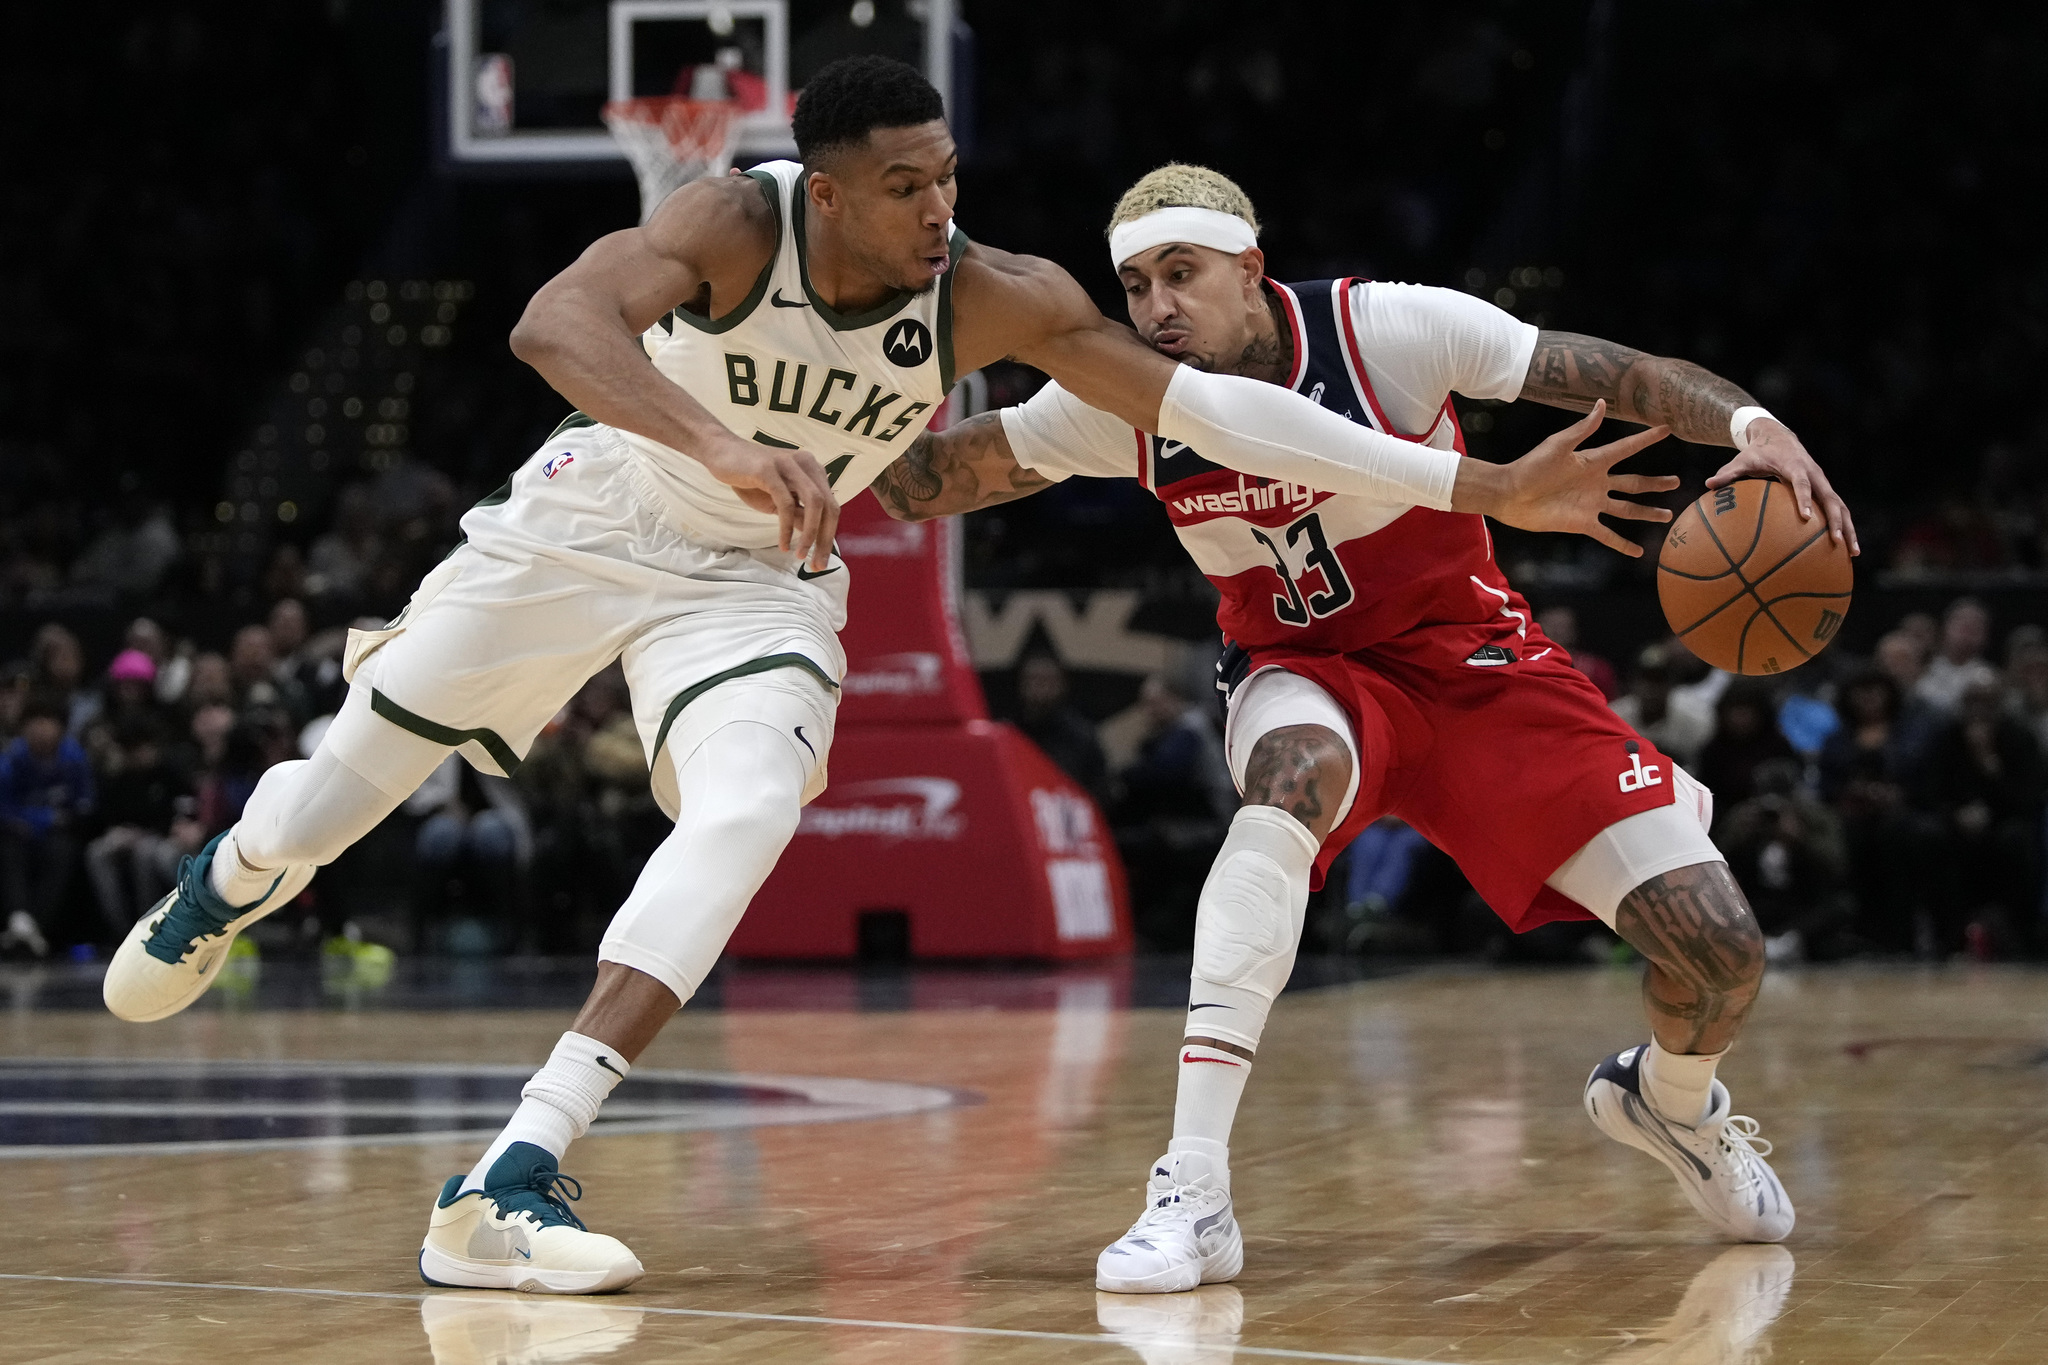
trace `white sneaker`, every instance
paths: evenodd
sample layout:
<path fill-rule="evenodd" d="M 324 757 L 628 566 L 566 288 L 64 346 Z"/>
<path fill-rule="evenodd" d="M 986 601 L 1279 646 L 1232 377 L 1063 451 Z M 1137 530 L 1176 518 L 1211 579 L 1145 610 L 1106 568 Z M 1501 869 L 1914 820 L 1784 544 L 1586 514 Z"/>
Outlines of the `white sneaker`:
<path fill-rule="evenodd" d="M 555 1157 L 536 1145 L 516 1141 L 492 1164 L 483 1190 L 459 1193 L 464 1176 L 450 1177 L 436 1201 L 418 1262 L 421 1279 L 435 1286 L 505 1289 L 531 1293 L 592 1294 L 625 1288 L 644 1275 L 640 1262 L 619 1239 L 589 1231 L 567 1204 L 581 1196 L 580 1184 L 558 1172 Z"/>
<path fill-rule="evenodd" d="M 1146 1365 L 1232 1365 L 1243 1324 L 1244 1306 L 1241 1292 L 1231 1284 L 1213 1284 L 1182 1294 L 1138 1295 L 1097 1292 L 1097 1324 L 1120 1343 L 1137 1354 Z"/>
<path fill-rule="evenodd" d="M 129 1022 L 152 1022 L 181 1011 L 209 989 L 220 974 L 214 969 L 226 960 L 238 933 L 294 899 L 318 870 L 310 864 L 285 869 L 262 898 L 244 907 L 229 907 L 212 888 L 207 876 L 224 833 L 181 863 L 178 885 L 137 921 L 111 960 L 103 981 L 103 997 L 110 1012 Z"/>
<path fill-rule="evenodd" d="M 491 1293 L 454 1292 L 426 1296 L 421 1303 L 421 1318 L 435 1365 L 565 1365 L 618 1351 L 636 1341 L 644 1318 L 643 1310 L 584 1299 L 538 1298 Z"/>
<path fill-rule="evenodd" d="M 1124 1236 L 1106 1248 L 1098 1257 L 1096 1283 L 1098 1290 L 1128 1294 L 1185 1292 L 1204 1284 L 1233 1280 L 1243 1268 L 1242 1236 L 1234 1217 L 1226 1173 L 1201 1153 L 1181 1152 L 1167 1154 L 1153 1164 L 1148 1186 L 1146 1211 Z"/>
<path fill-rule="evenodd" d="M 1673 1172 L 1691 1205 L 1729 1239 L 1747 1242 L 1778 1242 L 1790 1234 L 1796 1221 L 1793 1207 L 1780 1181 L 1763 1158 L 1773 1150 L 1770 1143 L 1758 1136 L 1758 1124 L 1750 1117 L 1731 1114 L 1731 1097 L 1719 1079 L 1712 1083 L 1709 1113 L 1696 1128 L 1686 1128 L 1657 1114 L 1641 1093 L 1640 1065 L 1647 1044 L 1608 1057 L 1593 1070 L 1584 1089 L 1584 1106 L 1596 1125 L 1611 1138 L 1649 1153 Z"/>

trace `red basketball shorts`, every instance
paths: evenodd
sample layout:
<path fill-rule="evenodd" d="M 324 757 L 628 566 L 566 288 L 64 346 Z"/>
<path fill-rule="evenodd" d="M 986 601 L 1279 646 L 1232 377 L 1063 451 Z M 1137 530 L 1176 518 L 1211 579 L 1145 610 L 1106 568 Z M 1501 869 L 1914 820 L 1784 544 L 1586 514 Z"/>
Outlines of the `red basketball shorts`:
<path fill-rule="evenodd" d="M 1674 798 L 1671 761 L 1611 711 L 1600 692 L 1554 646 L 1540 656 L 1497 665 L 1419 663 L 1367 651 L 1343 655 L 1278 647 L 1249 647 L 1249 674 L 1274 665 L 1315 682 L 1331 695 L 1351 720 L 1360 755 L 1359 789 L 1348 815 L 1323 844 L 1312 883 L 1319 888 L 1330 864 L 1364 828 L 1384 815 L 1398 816 L 1453 858 L 1488 905 L 1517 933 L 1554 920 L 1595 919 L 1595 915 L 1543 883 L 1567 859 L 1603 829 L 1631 815 L 1668 805 Z"/>

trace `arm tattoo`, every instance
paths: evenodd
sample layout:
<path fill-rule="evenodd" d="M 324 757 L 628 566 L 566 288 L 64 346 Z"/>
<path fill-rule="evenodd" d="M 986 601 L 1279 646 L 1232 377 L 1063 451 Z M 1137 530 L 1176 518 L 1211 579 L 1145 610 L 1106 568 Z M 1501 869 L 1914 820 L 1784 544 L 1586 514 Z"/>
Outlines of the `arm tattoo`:
<path fill-rule="evenodd" d="M 1320 725 L 1298 725 L 1279 728 L 1261 737 L 1247 763 L 1243 798 L 1247 804 L 1270 805 L 1286 811 L 1305 826 L 1310 828 L 1326 812 L 1324 790 L 1333 791 L 1338 801 L 1349 782 L 1349 757 L 1340 740 Z"/>
<path fill-rule="evenodd" d="M 1048 486 L 1053 481 L 1016 463 L 997 413 L 983 413 L 944 431 L 922 433 L 900 459 L 888 466 L 871 487 L 893 519 L 915 521 L 967 512 L 1018 498 Z"/>
<path fill-rule="evenodd" d="M 1681 440 L 1717 445 L 1731 445 L 1727 424 L 1735 409 L 1755 402 L 1743 389 L 1689 361 L 1653 356 L 1616 343 L 1572 333 L 1540 331 L 1521 396 L 1540 402 L 1581 412 L 1589 411 L 1596 400 L 1605 399 L 1612 416 L 1647 424 L 1667 424 Z"/>
<path fill-rule="evenodd" d="M 1615 931 L 1651 963 L 1643 988 L 1645 1004 L 1658 1038 L 1669 1051 L 1717 1052 L 1730 1043 L 1759 991 L 1764 964 L 1762 936 L 1725 862 L 1689 865 L 1651 879 L 1622 900 L 1616 912 Z"/>

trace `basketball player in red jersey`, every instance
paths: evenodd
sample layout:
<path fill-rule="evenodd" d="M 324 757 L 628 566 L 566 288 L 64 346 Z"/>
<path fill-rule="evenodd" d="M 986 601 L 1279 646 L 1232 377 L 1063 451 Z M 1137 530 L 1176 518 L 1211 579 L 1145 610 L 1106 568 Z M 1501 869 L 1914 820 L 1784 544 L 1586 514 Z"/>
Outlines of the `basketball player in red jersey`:
<path fill-rule="evenodd" d="M 1602 919 L 1649 961 L 1644 993 L 1653 1039 L 1600 1061 L 1584 1088 L 1584 1105 L 1602 1131 L 1663 1161 L 1696 1209 L 1728 1238 L 1769 1242 L 1788 1236 L 1795 1216 L 1752 1120 L 1735 1114 L 1715 1070 L 1756 997 L 1765 963 L 1761 933 L 1708 832 L 1712 795 L 1619 719 L 1540 627 L 1495 564 L 1484 517 L 1449 510 L 1447 499 L 1390 500 L 1331 481 L 1250 478 L 1081 403 L 1055 382 L 1024 404 L 921 439 L 875 486 L 897 517 L 938 516 L 1016 497 L 1071 474 L 1136 477 L 1161 499 L 1186 548 L 1221 593 L 1228 758 L 1244 799 L 1199 899 L 1192 988 L 1171 1145 L 1151 1169 L 1145 1214 L 1098 1258 L 1097 1287 L 1131 1293 L 1182 1291 L 1237 1275 L 1244 1252 L 1229 1193 L 1228 1136 L 1265 1020 L 1293 965 L 1309 892 L 1356 834 L 1384 813 L 1397 814 L 1454 857 L 1503 921 L 1519 932 L 1556 919 Z M 1287 286 L 1266 279 L 1253 208 L 1236 184 L 1202 167 L 1168 166 L 1140 180 L 1117 207 L 1109 237 L 1134 326 L 1155 349 L 1188 365 L 1278 383 L 1371 428 L 1440 452 L 1447 480 L 1465 446 L 1449 396 L 1534 400 L 1591 414 L 1553 439 L 1576 445 L 1612 414 L 1742 452 L 1709 481 L 1776 476 L 1854 552 L 1848 510 L 1795 436 L 1734 385 L 1696 366 L 1578 335 L 1541 331 L 1458 291 L 1346 279 Z M 1630 556 L 1642 551 L 1605 527 L 1589 534 Z M 1616 480 L 1617 491 L 1652 491 L 1676 480 Z"/>

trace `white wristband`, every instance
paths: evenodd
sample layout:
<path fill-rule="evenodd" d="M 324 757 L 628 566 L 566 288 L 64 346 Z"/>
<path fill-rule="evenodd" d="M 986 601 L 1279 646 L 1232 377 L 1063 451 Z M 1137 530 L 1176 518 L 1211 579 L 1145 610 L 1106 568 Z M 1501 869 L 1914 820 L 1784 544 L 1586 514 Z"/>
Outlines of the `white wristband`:
<path fill-rule="evenodd" d="M 1744 406 L 1736 409 L 1731 416 L 1729 428 L 1734 445 L 1739 449 L 1744 447 L 1746 432 L 1751 423 L 1760 418 L 1776 419 L 1765 409 L 1759 406 Z"/>

